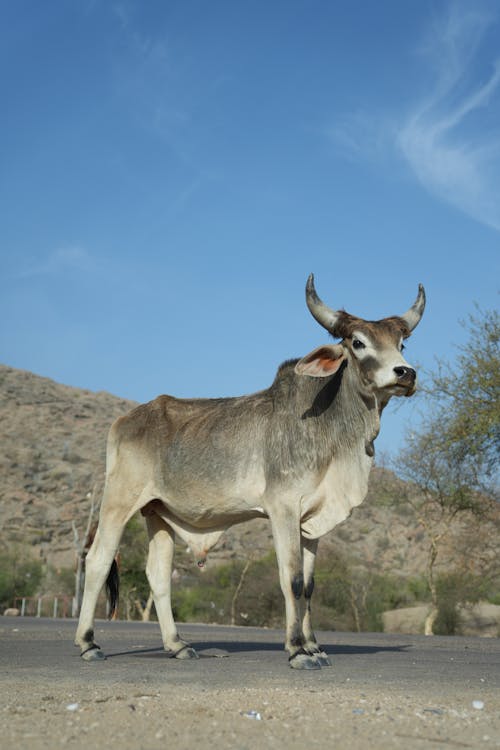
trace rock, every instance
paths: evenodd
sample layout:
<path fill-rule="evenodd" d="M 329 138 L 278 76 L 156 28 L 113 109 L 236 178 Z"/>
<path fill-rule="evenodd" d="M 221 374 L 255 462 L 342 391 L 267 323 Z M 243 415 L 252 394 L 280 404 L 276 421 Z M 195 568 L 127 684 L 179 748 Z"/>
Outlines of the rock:
<path fill-rule="evenodd" d="M 386 611 L 382 613 L 383 628 L 385 632 L 391 633 L 412 634 L 422 634 L 424 631 L 424 626 L 425 620 L 430 610 L 430 605 L 421 605 L 417 606 Z"/>
<path fill-rule="evenodd" d="M 460 631 L 462 635 L 479 635 L 485 637 L 498 637 L 500 633 L 500 606 L 485 602 L 478 602 L 477 604 L 464 606 L 459 608 L 460 621 L 461 623 Z"/>
<path fill-rule="evenodd" d="M 466 636 L 498 637 L 500 630 L 500 606 L 483 601 L 473 605 L 464 605 L 459 608 L 459 634 Z M 384 631 L 389 633 L 416 634 L 423 633 L 425 619 L 430 610 L 429 604 L 412 607 L 386 611 L 382 615 Z"/>

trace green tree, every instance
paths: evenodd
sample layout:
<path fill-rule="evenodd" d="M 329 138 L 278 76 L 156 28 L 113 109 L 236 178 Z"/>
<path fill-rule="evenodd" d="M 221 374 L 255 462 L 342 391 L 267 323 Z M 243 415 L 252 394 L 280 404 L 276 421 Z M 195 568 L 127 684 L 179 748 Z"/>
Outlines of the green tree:
<path fill-rule="evenodd" d="M 497 311 L 478 312 L 476 316 L 471 316 L 466 326 L 469 336 L 467 342 L 461 346 L 454 366 L 441 362 L 423 389 L 430 403 L 430 414 L 417 431 L 412 433 L 395 462 L 396 471 L 407 483 L 401 493 L 399 500 L 408 504 L 426 533 L 429 541 L 427 579 L 433 606 L 426 623 L 426 634 L 432 634 L 439 609 L 439 589 L 436 578 L 435 566 L 443 544 L 448 537 L 458 515 L 469 514 L 475 517 L 487 517 L 498 497 L 498 461 L 500 450 L 500 361 L 499 353 L 500 321 Z"/>
<path fill-rule="evenodd" d="M 500 455 L 500 313 L 496 310 L 481 311 L 478 307 L 475 315 L 470 315 L 464 326 L 469 336 L 466 343 L 458 347 L 458 355 L 454 367 L 445 362 L 439 362 L 437 372 L 430 374 L 430 382 L 423 388 L 432 402 L 432 406 L 441 425 L 439 433 L 449 456 L 448 460 L 461 468 L 462 474 L 466 474 L 470 487 L 498 497 L 498 470 Z"/>

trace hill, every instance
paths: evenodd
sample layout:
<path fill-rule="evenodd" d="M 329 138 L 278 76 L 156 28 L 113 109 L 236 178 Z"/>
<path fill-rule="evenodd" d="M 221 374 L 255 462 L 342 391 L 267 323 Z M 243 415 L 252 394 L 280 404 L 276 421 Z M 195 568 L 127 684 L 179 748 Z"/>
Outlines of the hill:
<path fill-rule="evenodd" d="M 95 393 L 58 384 L 46 378 L 2 365 L 0 369 L 0 432 L 2 441 L 0 493 L 0 532 L 4 546 L 19 544 L 31 549 L 40 559 L 54 566 L 68 566 L 73 564 L 71 521 L 84 528 L 88 514 L 88 494 L 96 486 L 103 486 L 106 434 L 112 421 L 133 407 L 134 403 L 103 392 Z"/>

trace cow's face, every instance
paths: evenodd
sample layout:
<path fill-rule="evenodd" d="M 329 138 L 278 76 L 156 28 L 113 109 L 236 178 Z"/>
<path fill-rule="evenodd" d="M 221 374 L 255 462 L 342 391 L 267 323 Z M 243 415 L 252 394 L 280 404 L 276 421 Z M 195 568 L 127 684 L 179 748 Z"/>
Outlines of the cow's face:
<path fill-rule="evenodd" d="M 403 342 L 408 333 L 404 326 L 395 319 L 371 323 L 362 321 L 353 320 L 350 333 L 343 339 L 342 344 L 349 352 L 349 359 L 358 370 L 360 378 L 364 385 L 376 391 L 381 391 L 387 398 L 393 395 L 400 396 L 411 396 L 416 390 L 416 371 L 406 360 L 402 354 L 404 347 Z"/>
<path fill-rule="evenodd" d="M 380 394 L 383 400 L 388 400 L 392 395 L 403 396 L 411 396 L 416 390 L 416 372 L 403 356 L 403 341 L 409 336 L 420 320 L 425 306 L 425 293 L 421 284 L 419 288 L 419 293 L 413 306 L 402 316 L 389 318 L 378 321 L 366 321 L 342 311 L 335 311 L 327 307 L 317 296 L 311 274 L 306 287 L 306 298 L 308 306 L 315 319 L 334 336 L 342 339 L 340 344 L 322 347 L 308 355 L 299 362 L 296 369 L 298 373 L 323 377 L 333 374 L 346 358 L 358 372 L 360 381 L 364 387 Z"/>

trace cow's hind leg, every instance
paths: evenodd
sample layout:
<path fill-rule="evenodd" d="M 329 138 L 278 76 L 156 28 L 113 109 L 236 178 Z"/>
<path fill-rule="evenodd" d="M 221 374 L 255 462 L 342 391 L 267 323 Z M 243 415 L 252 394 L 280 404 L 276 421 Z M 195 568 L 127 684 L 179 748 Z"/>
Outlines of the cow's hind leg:
<path fill-rule="evenodd" d="M 278 512 L 270 514 L 275 547 L 278 563 L 281 588 L 285 599 L 286 621 L 286 638 L 285 647 L 289 654 L 289 665 L 295 669 L 317 669 L 321 667 L 320 662 L 307 652 L 300 614 L 300 602 L 304 589 L 303 569 L 301 552 L 300 523 L 300 518 L 293 519 L 288 508 L 281 508 Z"/>
<path fill-rule="evenodd" d="M 302 538 L 304 585 L 304 593 L 306 605 L 302 627 L 305 640 L 305 650 L 322 666 L 331 666 L 331 662 L 325 652 L 317 642 L 312 626 L 311 617 L 311 600 L 314 588 L 314 570 L 316 555 L 318 544 L 318 540 L 310 540 Z"/>
<path fill-rule="evenodd" d="M 117 516 L 101 512 L 98 529 L 85 563 L 85 581 L 84 592 L 78 626 L 74 644 L 80 647 L 82 658 L 87 661 L 95 661 L 105 659 L 104 654 L 94 640 L 94 619 L 98 596 L 110 572 L 127 518 L 121 514 Z"/>
<path fill-rule="evenodd" d="M 197 658 L 196 652 L 190 645 L 179 638 L 171 607 L 171 579 L 174 548 L 174 531 L 156 514 L 146 515 L 149 538 L 149 550 L 146 573 L 152 591 L 165 649 L 171 652 L 174 657 L 180 659 Z"/>

